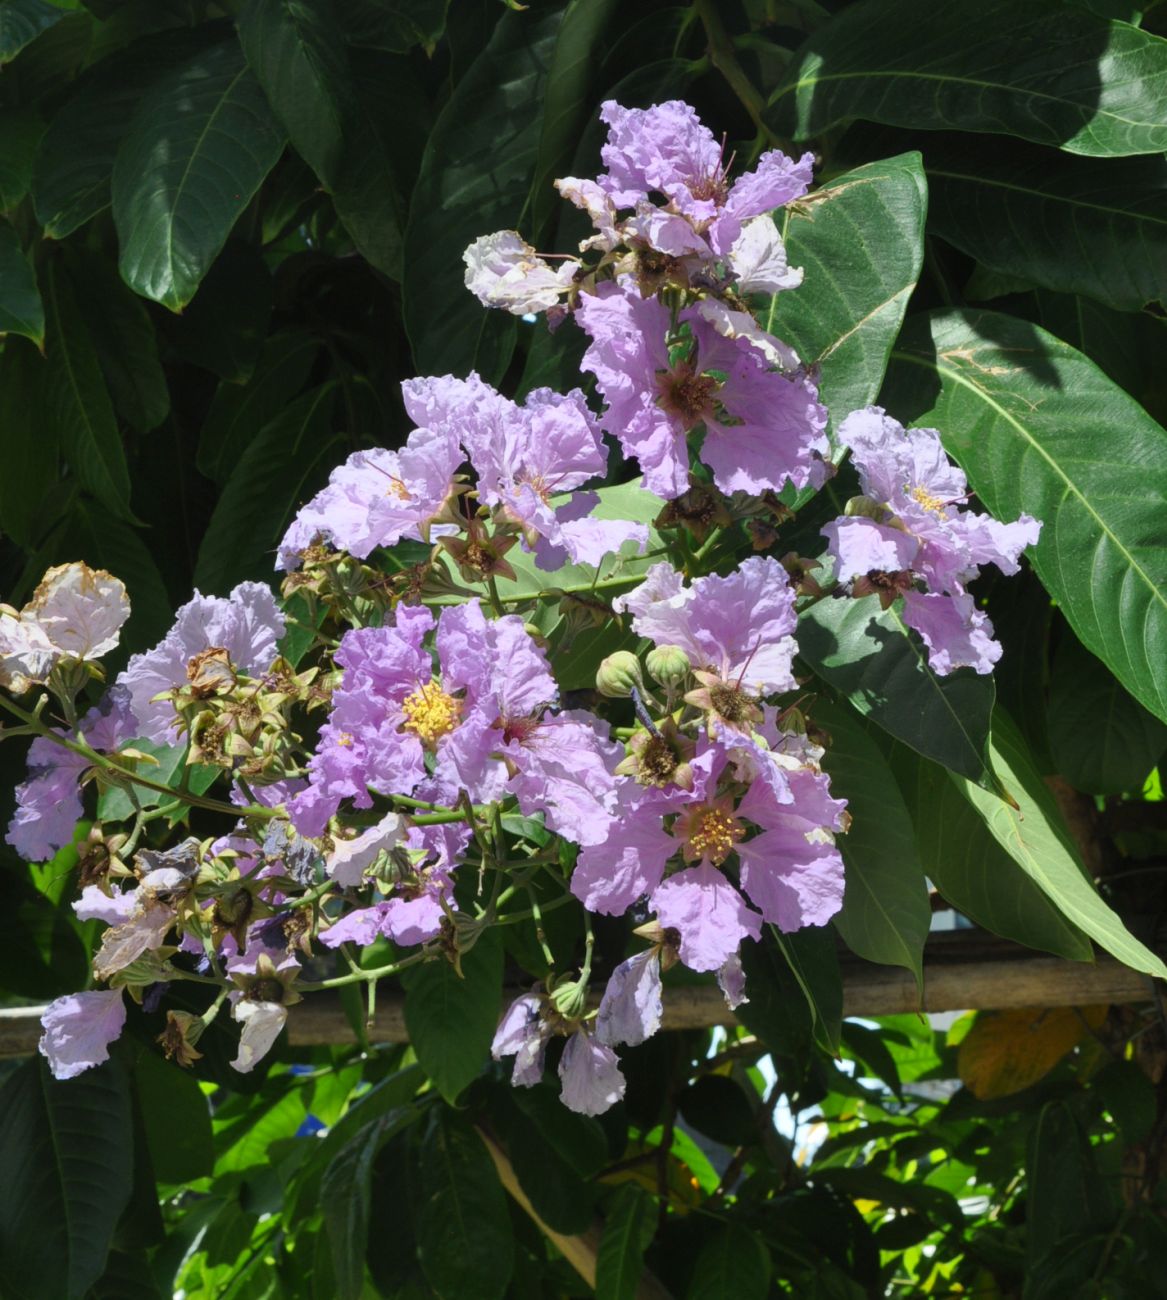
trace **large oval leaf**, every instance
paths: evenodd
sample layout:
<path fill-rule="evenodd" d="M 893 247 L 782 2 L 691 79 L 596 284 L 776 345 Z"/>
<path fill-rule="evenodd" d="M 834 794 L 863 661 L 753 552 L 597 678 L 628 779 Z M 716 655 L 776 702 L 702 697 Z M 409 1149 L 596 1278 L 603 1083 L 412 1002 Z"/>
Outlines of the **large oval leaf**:
<path fill-rule="evenodd" d="M 799 653 L 821 677 L 847 697 L 855 708 L 909 747 L 976 781 L 990 782 L 985 753 L 994 698 L 993 678 L 962 670 L 942 678 L 929 669 L 925 650 L 912 639 L 894 610 L 880 611 L 877 596 L 856 600 L 840 598 L 821 599 L 801 616 L 798 632 Z"/>
<path fill-rule="evenodd" d="M 804 283 L 796 290 L 776 294 L 761 315 L 767 329 L 792 345 L 805 363 L 820 366 L 822 396 L 834 427 L 853 410 L 870 403 L 878 393 L 889 354 L 921 269 L 928 193 L 919 153 L 907 153 L 863 166 L 835 178 L 784 213 L 784 232 L 790 264 L 804 268 Z"/>
<path fill-rule="evenodd" d="M 1022 870 L 1054 901 L 1066 917 L 1119 960 L 1136 970 L 1167 979 L 1167 964 L 1129 932 L 1118 915 L 1105 902 L 1085 872 L 1076 848 L 1049 791 L 1033 766 L 1017 727 L 999 708 L 994 713 L 990 748 L 995 769 L 1012 802 L 998 797 L 951 773 L 951 778 L 981 816 L 991 833 Z"/>
<path fill-rule="evenodd" d="M 1039 576 L 1087 648 L 1104 661 L 1133 695 L 1158 716 L 1167 720 L 1167 541 L 1163 520 L 1167 497 L 1167 432 L 1082 354 L 1032 324 L 995 313 L 943 312 L 910 321 L 895 350 L 885 392 L 888 408 L 899 417 L 939 428 L 946 447 L 966 469 L 973 490 L 997 519 L 1012 520 L 1024 511 L 1045 522 L 1038 544 L 1027 551 Z"/>
<path fill-rule="evenodd" d="M 1125 312 L 1167 299 L 1167 158 L 1151 157 L 1109 162 L 1052 155 L 1040 149 L 1007 151 L 979 148 L 964 137 L 957 144 L 925 154 L 931 195 L 930 228 L 987 267 L 1049 289 L 1086 295 Z"/>
<path fill-rule="evenodd" d="M 47 414 L 59 438 L 60 445 L 80 484 L 109 510 L 122 518 L 129 518 L 130 479 L 121 437 L 92 340 L 77 307 L 66 273 L 57 261 L 49 266 L 47 279 L 48 339 Z"/>
<path fill-rule="evenodd" d="M 0 1254 L 4 1261 L 4 1286 L 15 1296 L 52 1296 L 67 1300 L 84 1295 L 102 1273 L 116 1224 L 131 1194 L 133 1141 L 129 1088 L 125 1071 L 113 1061 L 65 1082 L 52 1080 L 45 1062 L 38 1057 L 24 1064 L 7 1082 L 0 1096 L 0 1148 L 5 1152 L 5 1171 L 0 1183 Z"/>
<path fill-rule="evenodd" d="M 43 32 L 66 16 L 63 9 L 44 0 L 7 0 L 0 8 L 0 66 L 9 62 L 27 45 Z"/>
<path fill-rule="evenodd" d="M 833 18 L 798 51 L 770 102 L 765 118 L 781 133 L 805 141 L 856 117 L 917 130 L 953 129 L 1013 135 L 1080 154 L 1112 156 L 1159 152 L 1167 148 L 1167 121 L 1161 108 L 1167 88 L 1167 42 L 1131 26 L 1050 0 L 915 0 L 865 0 Z"/>
<path fill-rule="evenodd" d="M 845 706 L 817 703 L 814 707 L 814 720 L 827 729 L 831 740 L 822 764 L 830 777 L 833 796 L 847 799 L 852 826 L 838 841 L 847 870 L 843 908 L 833 921 L 851 951 L 870 961 L 903 966 L 914 973 L 922 991 L 922 950 L 932 919 L 924 870 L 917 854 L 912 822 L 899 788 L 881 750 L 852 712 Z"/>
<path fill-rule="evenodd" d="M 43 348 L 45 334 L 44 309 L 32 268 L 25 256 L 17 232 L 6 222 L 0 220 L 0 334 L 15 333 L 31 340 Z"/>
<path fill-rule="evenodd" d="M 462 253 L 475 238 L 519 223 L 530 186 L 541 137 L 542 116 L 540 106 L 562 14 L 554 12 L 536 17 L 533 13 L 507 12 L 501 17 L 489 43 L 457 85 L 432 130 L 413 195 L 405 238 L 404 317 L 417 369 L 422 373 L 464 373 L 477 368 L 488 379 L 499 380 L 513 349 L 516 321 L 504 312 L 487 310 L 465 289 Z"/>
<path fill-rule="evenodd" d="M 177 311 L 190 301 L 237 219 L 281 154 L 285 138 L 235 40 L 199 53 L 159 81 L 140 103 L 114 165 L 112 188 L 114 218 L 120 240 L 120 267 L 124 280 L 139 293 Z"/>

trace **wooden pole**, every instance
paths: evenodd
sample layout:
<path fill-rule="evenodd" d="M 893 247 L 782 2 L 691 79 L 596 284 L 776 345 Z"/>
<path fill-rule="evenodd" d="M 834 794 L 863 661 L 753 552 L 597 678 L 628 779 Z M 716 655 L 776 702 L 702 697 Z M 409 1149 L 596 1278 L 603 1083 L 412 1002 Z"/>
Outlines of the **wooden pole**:
<path fill-rule="evenodd" d="M 906 970 L 849 959 L 842 961 L 844 1016 L 872 1016 L 902 1013 L 1139 1003 L 1153 1000 L 1153 981 L 1109 958 L 1086 964 L 1037 955 L 988 955 L 974 957 L 959 950 L 974 946 L 968 942 L 942 945 L 935 958 L 925 962 L 923 1000 L 919 998 L 914 978 Z M 340 1045 L 357 1041 L 338 1000 L 319 993 L 294 1006 L 288 1020 L 288 1041 L 295 1046 Z M 702 986 L 666 988 L 663 1023 L 664 1029 L 692 1029 L 737 1023 L 716 987 Z M 0 1058 L 34 1054 L 40 1035 L 41 1006 L 0 1009 Z M 375 1042 L 396 1043 L 408 1041 L 401 994 L 380 993 L 370 1037 Z"/>

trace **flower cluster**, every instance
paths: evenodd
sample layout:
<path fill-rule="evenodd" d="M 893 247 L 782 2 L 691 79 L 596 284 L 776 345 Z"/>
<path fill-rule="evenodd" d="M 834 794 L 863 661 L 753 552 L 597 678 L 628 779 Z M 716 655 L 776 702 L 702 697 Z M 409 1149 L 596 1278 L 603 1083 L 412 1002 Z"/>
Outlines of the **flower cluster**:
<path fill-rule="evenodd" d="M 823 771 L 795 640 L 808 560 L 768 555 L 789 512 L 778 493 L 821 485 L 833 468 L 814 374 L 756 322 L 754 297 L 797 288 L 772 212 L 807 192 L 812 161 L 766 152 L 741 176 L 689 106 L 673 102 L 642 110 L 606 103 L 602 175 L 557 183 L 595 226 L 577 254 L 553 263 L 511 231 L 485 237 L 466 250 L 467 284 L 487 304 L 581 327 L 600 412 L 581 393 L 536 389 L 515 403 L 475 375 L 409 379 L 401 390 L 413 428 L 399 450 L 357 450 L 297 514 L 278 548 L 292 620 L 265 584 L 244 582 L 226 598 L 194 596 L 159 645 L 135 656 L 102 697 L 77 707 L 129 611 L 120 582 L 77 565 L 51 571 L 24 611 L 0 609 L 0 683 L 17 693 L 46 688 L 33 709 L 0 700 L 35 735 L 8 840 L 29 860 L 43 860 L 74 838 L 87 783 L 112 793 L 80 847 L 78 918 L 105 924 L 92 973 L 105 986 L 57 1000 L 45 1015 L 42 1049 L 60 1078 L 102 1062 L 136 1005 L 148 1015 L 176 980 L 207 987 L 204 1011 L 169 1010 L 158 1042 L 182 1066 L 197 1063 L 200 1039 L 224 1007 L 238 1029 L 237 1070 L 252 1071 L 272 1047 L 301 997 L 321 987 L 368 987 L 421 962 L 461 963 L 489 927 L 527 924 L 536 950 L 493 1038 L 493 1057 L 512 1057 L 515 1085 L 537 1084 L 555 1051 L 564 1104 L 595 1115 L 624 1095 L 619 1053 L 662 1028 L 666 974 L 676 963 L 715 977 L 731 1009 L 747 999 L 742 946 L 832 919 L 844 902 L 844 865 L 836 842 L 849 817 Z M 865 492 L 826 531 L 841 591 L 904 594 L 904 619 L 925 637 L 937 669 L 992 661 L 987 627 L 964 587 L 988 560 L 1010 572 L 1038 526 L 1026 518 L 1007 526 L 960 508 L 967 487 L 928 430 L 910 434 L 873 409 L 842 422 Z M 630 917 L 627 946 L 594 1007 L 592 914 Z M 552 907 L 572 907 L 580 942 L 553 952 L 541 916 Z M 605 486 L 628 483 L 632 460 L 642 474 L 636 511 L 603 509 Z M 225 819 L 218 836 L 167 838 L 193 807 Z M 393 961 L 378 967 L 357 951 L 388 940 Z"/>
<path fill-rule="evenodd" d="M 839 430 L 859 474 L 862 494 L 848 502 L 845 515 L 824 527 L 837 580 L 851 583 L 855 596 L 878 594 L 885 609 L 902 594 L 904 622 L 919 633 L 927 648 L 931 667 L 941 676 L 966 665 L 983 674 L 991 672 L 1002 651 L 987 615 L 978 609 L 966 586 L 977 576 L 981 565 L 993 563 L 1006 574 L 1017 573 L 1021 551 L 1037 542 L 1042 524 L 1025 514 L 1010 524 L 962 507 L 969 494 L 965 474 L 948 460 L 936 429 L 905 429 L 877 406 L 849 414 Z"/>

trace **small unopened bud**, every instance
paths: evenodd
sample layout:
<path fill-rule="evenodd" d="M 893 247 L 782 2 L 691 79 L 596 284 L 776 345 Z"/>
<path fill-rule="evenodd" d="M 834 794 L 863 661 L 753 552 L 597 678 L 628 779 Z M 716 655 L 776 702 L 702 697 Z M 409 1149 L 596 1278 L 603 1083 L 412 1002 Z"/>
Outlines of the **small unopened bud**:
<path fill-rule="evenodd" d="M 630 696 L 633 688 L 643 693 L 645 688 L 638 658 L 629 651 L 618 651 L 603 659 L 596 674 L 596 688 L 602 695 L 612 698 L 621 698 Z"/>
<path fill-rule="evenodd" d="M 573 1021 L 582 1018 L 586 1010 L 588 989 L 585 982 L 581 980 L 567 980 L 551 990 L 550 999 L 556 1011 L 564 1020 Z"/>
<path fill-rule="evenodd" d="M 864 495 L 858 495 L 849 499 L 844 508 L 844 516 L 849 517 L 864 517 L 879 521 L 883 518 L 886 512 L 884 507 L 879 503 Z"/>
<path fill-rule="evenodd" d="M 673 645 L 665 645 L 656 647 L 649 651 L 646 657 L 646 664 L 649 674 L 666 689 L 675 689 L 682 685 L 688 677 L 691 667 L 689 657 L 681 647 Z"/>

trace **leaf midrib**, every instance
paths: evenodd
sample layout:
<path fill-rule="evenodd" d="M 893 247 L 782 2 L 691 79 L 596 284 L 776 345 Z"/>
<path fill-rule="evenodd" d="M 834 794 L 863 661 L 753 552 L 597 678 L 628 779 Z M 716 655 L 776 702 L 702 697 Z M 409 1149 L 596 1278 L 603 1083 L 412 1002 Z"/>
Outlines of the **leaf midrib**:
<path fill-rule="evenodd" d="M 1106 215 L 1136 222 L 1148 222 L 1167 228 L 1167 212 L 1161 216 L 1146 212 L 1137 212 L 1063 194 L 1050 193 L 988 175 L 954 172 L 926 165 L 928 177 L 939 177 L 965 182 L 975 182 L 978 186 L 1006 190 L 1041 199 L 1099 212 Z"/>

